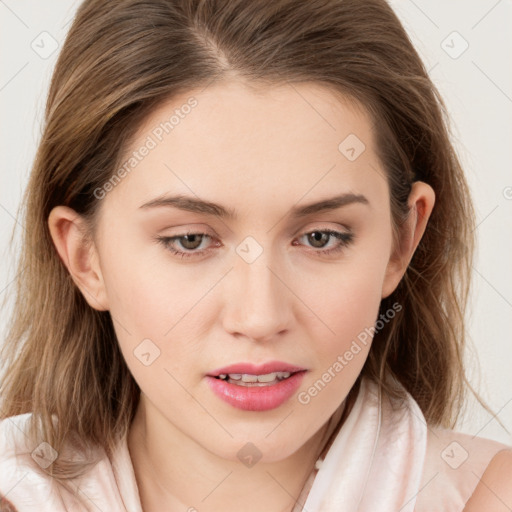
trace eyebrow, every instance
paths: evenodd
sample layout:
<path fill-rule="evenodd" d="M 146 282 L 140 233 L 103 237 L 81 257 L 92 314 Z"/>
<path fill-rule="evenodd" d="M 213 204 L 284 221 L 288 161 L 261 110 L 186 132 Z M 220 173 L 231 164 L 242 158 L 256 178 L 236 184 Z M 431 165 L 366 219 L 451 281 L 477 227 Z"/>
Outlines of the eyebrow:
<path fill-rule="evenodd" d="M 173 207 L 181 210 L 204 214 L 226 219 L 234 220 L 237 216 L 236 211 L 225 207 L 221 205 L 190 196 L 180 195 L 174 196 L 160 196 L 140 206 L 140 209 L 146 209 L 160 207 Z M 346 193 L 304 205 L 294 206 L 290 211 L 289 216 L 299 218 L 313 214 L 334 210 L 347 205 L 357 203 L 369 205 L 369 201 L 364 195 L 351 193 Z"/>

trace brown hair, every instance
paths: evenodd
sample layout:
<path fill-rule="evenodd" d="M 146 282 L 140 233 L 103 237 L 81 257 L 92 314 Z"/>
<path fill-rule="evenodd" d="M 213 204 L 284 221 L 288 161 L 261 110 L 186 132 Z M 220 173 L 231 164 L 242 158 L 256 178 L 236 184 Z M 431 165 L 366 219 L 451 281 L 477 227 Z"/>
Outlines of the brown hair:
<path fill-rule="evenodd" d="M 461 358 L 465 340 L 464 321 L 473 246 L 474 215 L 465 178 L 449 139 L 446 109 L 398 18 L 384 0 L 122 0 L 114 2 L 86 0 L 79 8 L 56 64 L 46 107 L 44 130 L 24 199 L 24 241 L 20 259 L 14 312 L 4 351 L 5 374 L 2 384 L 2 418 L 28 412 L 41 420 L 41 432 L 34 425 L 31 435 L 35 446 L 43 439 L 59 451 L 73 431 L 85 443 L 102 447 L 108 455 L 128 429 L 138 402 L 139 390 L 121 355 L 109 313 L 91 308 L 73 282 L 52 243 L 47 222 L 52 207 L 67 205 L 92 222 L 100 204 L 93 191 L 111 178 L 138 127 L 157 106 L 180 93 L 232 78 L 265 85 L 305 82 L 318 82 L 361 103 L 373 117 L 379 154 L 387 172 L 395 233 L 408 214 L 407 201 L 412 182 L 419 179 L 433 186 L 437 200 L 424 235 L 402 280 L 393 294 L 381 302 L 381 313 L 399 303 L 404 310 L 376 334 L 362 373 L 378 383 L 391 394 L 398 392 L 385 382 L 386 375 L 394 375 L 419 404 L 429 424 L 453 425 L 463 399 L 466 379 Z M 76 471 L 60 457 L 48 469 L 55 477 L 65 479 Z"/>

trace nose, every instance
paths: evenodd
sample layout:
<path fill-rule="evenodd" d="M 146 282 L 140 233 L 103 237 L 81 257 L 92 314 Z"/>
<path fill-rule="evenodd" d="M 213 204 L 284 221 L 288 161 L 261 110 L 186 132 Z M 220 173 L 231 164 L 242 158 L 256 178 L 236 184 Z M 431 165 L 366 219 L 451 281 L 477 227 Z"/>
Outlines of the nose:
<path fill-rule="evenodd" d="M 256 341 L 270 341 L 289 328 L 293 313 L 292 293 L 287 287 L 286 273 L 281 271 L 275 260 L 271 258 L 266 250 L 253 263 L 248 263 L 236 255 L 234 267 L 229 274 L 229 284 L 226 288 L 225 305 L 223 309 L 223 326 L 226 332 L 238 337 L 243 337 Z"/>

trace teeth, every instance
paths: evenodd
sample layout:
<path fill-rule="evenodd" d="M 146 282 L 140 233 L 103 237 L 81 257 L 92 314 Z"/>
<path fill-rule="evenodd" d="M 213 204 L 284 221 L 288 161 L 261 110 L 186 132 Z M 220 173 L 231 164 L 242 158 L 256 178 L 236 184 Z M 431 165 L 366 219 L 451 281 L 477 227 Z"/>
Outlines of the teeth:
<path fill-rule="evenodd" d="M 223 380 L 228 380 L 241 382 L 246 383 L 268 383 L 272 382 L 276 380 L 282 380 L 290 377 L 291 373 L 289 372 L 275 372 L 267 374 L 260 375 L 244 374 L 220 374 L 219 378 Z"/>
<path fill-rule="evenodd" d="M 255 375 L 246 374 L 242 374 L 241 377 L 242 382 L 251 383 L 253 383 L 259 381 L 259 376 Z"/>

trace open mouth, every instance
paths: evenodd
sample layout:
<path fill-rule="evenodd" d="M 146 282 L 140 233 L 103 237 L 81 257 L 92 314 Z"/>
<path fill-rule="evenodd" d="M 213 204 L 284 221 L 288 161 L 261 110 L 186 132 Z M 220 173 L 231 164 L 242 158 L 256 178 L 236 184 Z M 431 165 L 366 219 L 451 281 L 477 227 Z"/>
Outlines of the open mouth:
<path fill-rule="evenodd" d="M 246 387 L 261 387 L 274 385 L 282 381 L 287 379 L 292 375 L 300 372 L 274 372 L 260 375 L 246 374 L 238 374 L 234 373 L 230 374 L 221 374 L 215 377 L 217 379 L 222 380 L 228 383 Z"/>
<path fill-rule="evenodd" d="M 206 375 L 207 382 L 211 390 L 221 399 L 236 408 L 248 411 L 266 411 L 279 407 L 289 400 L 299 388 L 304 377 L 308 370 L 300 368 L 296 369 L 288 367 L 281 370 L 268 373 L 257 373 L 252 369 L 247 369 L 255 373 L 224 373 L 215 371 L 216 375 Z M 224 371 L 231 369 L 227 367 Z"/>

